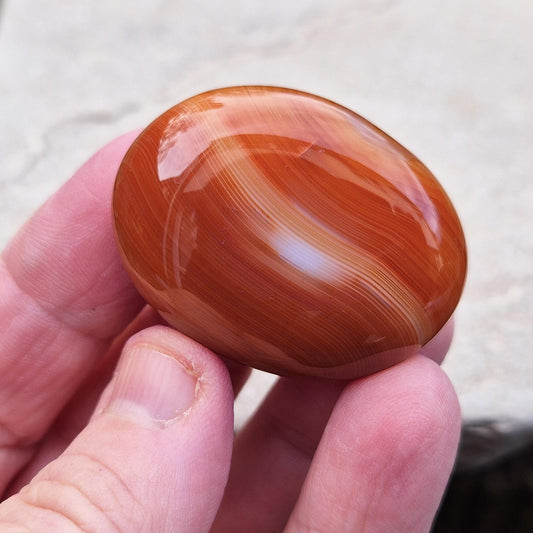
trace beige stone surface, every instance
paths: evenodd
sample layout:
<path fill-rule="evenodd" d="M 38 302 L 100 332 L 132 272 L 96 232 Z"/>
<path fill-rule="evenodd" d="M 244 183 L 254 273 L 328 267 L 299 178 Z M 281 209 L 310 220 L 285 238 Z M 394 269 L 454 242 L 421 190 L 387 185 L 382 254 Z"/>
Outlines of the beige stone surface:
<path fill-rule="evenodd" d="M 372 120 L 417 154 L 437 175 L 453 199 L 464 224 L 470 250 L 470 268 L 467 286 L 457 316 L 457 335 L 445 367 L 458 390 L 465 418 L 495 417 L 533 419 L 533 147 L 533 65 L 532 50 L 533 4 L 528 0 L 451 0 L 443 3 L 424 0 L 297 0 L 152 1 L 6 0 L 0 15 L 0 245 L 4 245 L 20 224 L 98 147 L 124 131 L 144 126 L 159 113 L 184 98 L 213 87 L 248 83 L 283 85 L 314 92 L 340 102 Z M 238 408 L 238 420 L 245 417 L 272 378 L 259 375 L 245 392 Z"/>

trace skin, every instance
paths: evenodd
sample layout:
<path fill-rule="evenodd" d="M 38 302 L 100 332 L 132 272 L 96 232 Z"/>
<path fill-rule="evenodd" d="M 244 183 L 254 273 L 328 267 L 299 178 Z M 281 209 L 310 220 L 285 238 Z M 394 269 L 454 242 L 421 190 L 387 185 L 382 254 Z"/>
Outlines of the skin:
<path fill-rule="evenodd" d="M 301 378 L 281 378 L 246 427 L 233 438 L 233 400 L 246 380 L 249 370 L 223 362 L 206 348 L 162 325 L 133 288 L 121 266 L 114 243 L 110 210 L 114 175 L 125 152 L 135 137 L 135 132 L 119 138 L 98 152 L 32 217 L 1 256 L 0 277 L 0 485 L 4 496 L 0 508 L 1 531 L 188 532 L 428 532 L 453 466 L 460 430 L 460 411 L 454 390 L 439 364 L 449 346 L 453 327 L 451 321 L 423 353 L 381 373 L 347 383 Z"/>

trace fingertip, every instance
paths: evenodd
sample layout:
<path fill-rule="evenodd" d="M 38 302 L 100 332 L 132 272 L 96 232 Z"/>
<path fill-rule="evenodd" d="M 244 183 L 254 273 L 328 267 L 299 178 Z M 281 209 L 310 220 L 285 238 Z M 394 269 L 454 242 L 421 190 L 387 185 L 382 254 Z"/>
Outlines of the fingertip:
<path fill-rule="evenodd" d="M 226 485 L 232 450 L 233 431 L 232 388 L 227 369 L 215 354 L 168 327 L 153 326 L 136 334 L 125 344 L 114 376 L 104 394 L 91 421 L 59 458 L 46 466 L 21 493 L 10 502 L 6 514 L 0 510 L 0 518 L 33 527 L 41 523 L 44 508 L 51 518 L 49 530 L 58 530 L 66 518 L 78 524 L 104 525 L 111 522 L 120 530 L 174 531 L 176 526 L 184 532 L 208 531 L 214 519 Z M 30 499 L 32 507 L 29 513 L 23 510 Z"/>
<path fill-rule="evenodd" d="M 436 363 L 441 364 L 450 348 L 453 339 L 455 327 L 455 319 L 453 315 L 436 335 L 421 348 L 420 353 L 436 362 Z"/>
<path fill-rule="evenodd" d="M 190 531 L 207 530 L 215 515 L 222 497 L 229 471 L 233 440 L 233 392 L 228 370 L 220 359 L 208 349 L 169 327 L 158 325 L 139 331 L 126 342 L 114 377 L 102 400 L 97 418 L 103 419 L 104 425 L 122 429 L 125 433 L 138 434 L 136 450 L 128 454 L 129 458 L 137 457 L 141 471 L 151 478 L 157 473 L 157 482 L 140 487 L 147 502 L 156 499 L 153 509 L 166 500 L 170 512 L 179 516 L 189 516 L 194 527 Z M 144 461 L 148 453 L 151 462 Z M 182 531 L 189 531 L 185 523 Z"/>
<path fill-rule="evenodd" d="M 399 364 L 369 377 L 352 382 L 346 386 L 330 418 L 291 520 L 293 531 L 298 523 L 315 530 L 341 531 L 350 530 L 411 532 L 427 530 L 437 509 L 454 462 L 460 431 L 460 411 L 457 397 L 449 379 L 435 362 L 421 355 L 417 355 Z M 337 510 L 335 516 L 325 513 L 325 508 L 334 506 Z"/>
<path fill-rule="evenodd" d="M 142 130 L 140 129 L 136 129 L 121 135 L 108 142 L 89 159 L 87 163 L 91 164 L 92 162 L 96 163 L 101 162 L 105 163 L 118 161 L 120 163 L 122 159 L 133 142 L 138 136 Z"/>
<path fill-rule="evenodd" d="M 141 345 L 151 346 L 170 354 L 174 357 L 181 360 L 182 364 L 191 368 L 191 371 L 200 376 L 203 382 L 208 382 L 216 386 L 221 392 L 231 390 L 231 381 L 229 376 L 228 369 L 221 359 L 209 349 L 171 327 L 158 324 L 138 331 L 127 340 L 123 349 L 124 354 Z"/>
<path fill-rule="evenodd" d="M 198 432 L 204 432 L 205 428 L 214 429 L 227 436 L 233 432 L 233 390 L 228 370 L 221 360 L 208 349 L 170 327 L 155 325 L 135 333 L 125 344 L 113 379 L 105 391 L 95 412 L 97 416 L 103 412 L 126 417 L 138 423 L 163 427 L 189 419 L 193 420 L 187 424 L 199 423 Z"/>
<path fill-rule="evenodd" d="M 347 409 L 353 409 L 355 404 L 360 411 L 366 403 L 368 411 L 367 423 L 373 424 L 377 431 L 384 431 L 378 439 L 380 443 L 389 442 L 390 446 L 408 436 L 411 443 L 427 442 L 428 439 L 446 439 L 446 448 L 456 450 L 459 436 L 461 419 L 460 406 L 456 392 L 448 376 L 436 362 L 426 356 L 418 354 L 394 367 L 349 385 L 345 390 L 340 402 Z"/>
<path fill-rule="evenodd" d="M 140 130 L 134 130 L 120 136 L 112 140 L 106 144 L 95 153 L 78 169 L 72 178 L 65 186 L 64 196 L 68 197 L 69 189 L 72 187 L 74 191 L 80 191 L 84 189 L 88 191 L 96 198 L 101 199 L 108 210 L 111 199 L 111 193 L 117 172 L 121 162 L 129 148 L 140 132 Z"/>

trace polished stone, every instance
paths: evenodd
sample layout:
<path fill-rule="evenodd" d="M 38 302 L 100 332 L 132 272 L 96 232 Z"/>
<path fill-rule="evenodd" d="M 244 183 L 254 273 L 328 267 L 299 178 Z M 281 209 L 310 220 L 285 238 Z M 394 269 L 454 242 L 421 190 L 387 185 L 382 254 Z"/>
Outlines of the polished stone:
<path fill-rule="evenodd" d="M 306 93 L 279 88 L 246 86 L 215 90 L 191 98 L 168 110 L 145 129 L 131 147 L 118 170 L 113 203 L 117 240 L 127 271 L 141 293 L 169 323 L 222 356 L 274 373 L 353 378 L 380 370 L 413 355 L 444 326 L 458 303 L 465 277 L 466 249 L 461 225 L 449 198 L 432 174 L 416 157 L 371 123 L 340 105 Z"/>

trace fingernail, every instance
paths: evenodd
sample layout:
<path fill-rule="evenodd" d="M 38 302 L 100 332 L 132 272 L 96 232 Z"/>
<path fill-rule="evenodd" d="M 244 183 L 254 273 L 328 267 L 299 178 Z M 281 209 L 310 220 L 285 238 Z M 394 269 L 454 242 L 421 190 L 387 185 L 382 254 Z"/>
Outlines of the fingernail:
<path fill-rule="evenodd" d="M 116 374 L 111 384 L 112 389 L 106 410 L 131 416 L 146 417 L 154 421 L 164 422 L 176 419 L 190 408 L 195 400 L 197 379 L 191 368 L 187 367 L 186 363 L 164 352 L 155 346 L 147 344 L 138 344 L 130 348 L 128 353 L 124 356 L 119 363 Z"/>

